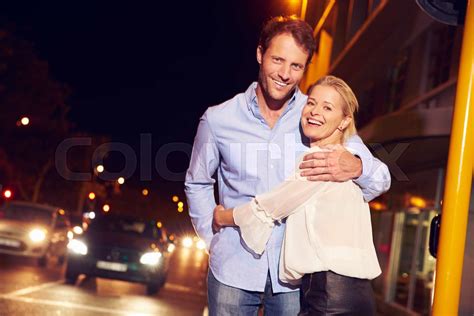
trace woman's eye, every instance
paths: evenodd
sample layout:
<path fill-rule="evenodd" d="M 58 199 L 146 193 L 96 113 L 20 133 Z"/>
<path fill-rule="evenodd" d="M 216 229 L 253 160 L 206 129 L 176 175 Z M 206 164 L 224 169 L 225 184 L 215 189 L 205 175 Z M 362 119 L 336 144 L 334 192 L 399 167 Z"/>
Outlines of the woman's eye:
<path fill-rule="evenodd" d="M 324 106 L 324 108 L 323 106 L 324 110 L 328 111 L 332 111 L 332 108 L 328 106 Z"/>

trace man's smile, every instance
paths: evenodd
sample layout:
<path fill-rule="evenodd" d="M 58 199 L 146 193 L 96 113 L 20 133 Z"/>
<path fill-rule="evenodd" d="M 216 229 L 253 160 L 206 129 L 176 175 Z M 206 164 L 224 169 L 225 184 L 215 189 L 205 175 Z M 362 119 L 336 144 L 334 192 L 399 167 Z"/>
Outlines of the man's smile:
<path fill-rule="evenodd" d="M 274 79 L 271 80 L 278 86 L 283 88 L 289 85 L 289 83 L 285 83 Z"/>

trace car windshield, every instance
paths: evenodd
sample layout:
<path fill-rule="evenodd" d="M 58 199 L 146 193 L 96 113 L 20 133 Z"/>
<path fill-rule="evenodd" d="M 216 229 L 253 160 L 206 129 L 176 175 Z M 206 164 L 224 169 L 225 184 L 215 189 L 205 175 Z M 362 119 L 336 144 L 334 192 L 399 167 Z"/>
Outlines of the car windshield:
<path fill-rule="evenodd" d="M 4 208 L 0 210 L 0 218 L 15 220 L 26 222 L 34 223 L 38 223 L 46 225 L 50 225 L 53 219 L 52 212 L 39 207 L 36 207 L 28 205 L 24 205 L 8 204 Z"/>
<path fill-rule="evenodd" d="M 159 234 L 158 230 L 155 225 L 155 221 L 150 221 L 150 222 L 132 219 L 120 218 L 113 218 L 101 217 L 103 218 L 98 218 L 92 221 L 90 225 L 88 230 L 94 232 L 110 232 L 123 233 L 137 236 L 141 236 L 147 238 L 158 238 Z"/>

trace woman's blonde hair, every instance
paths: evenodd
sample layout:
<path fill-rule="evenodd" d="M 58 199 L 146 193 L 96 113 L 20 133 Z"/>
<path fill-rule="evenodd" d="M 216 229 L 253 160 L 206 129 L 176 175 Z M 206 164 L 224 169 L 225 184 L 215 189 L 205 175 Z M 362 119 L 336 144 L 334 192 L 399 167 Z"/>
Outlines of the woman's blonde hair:
<path fill-rule="evenodd" d="M 344 115 L 351 117 L 351 121 L 348 126 L 344 129 L 343 134 L 343 141 L 345 141 L 351 136 L 357 133 L 354 114 L 358 111 L 359 105 L 356 97 L 352 90 L 344 80 L 334 76 L 328 75 L 319 79 L 313 84 L 309 88 L 307 93 L 309 96 L 311 92 L 316 86 L 321 85 L 331 87 L 337 91 L 344 101 L 343 110 Z"/>

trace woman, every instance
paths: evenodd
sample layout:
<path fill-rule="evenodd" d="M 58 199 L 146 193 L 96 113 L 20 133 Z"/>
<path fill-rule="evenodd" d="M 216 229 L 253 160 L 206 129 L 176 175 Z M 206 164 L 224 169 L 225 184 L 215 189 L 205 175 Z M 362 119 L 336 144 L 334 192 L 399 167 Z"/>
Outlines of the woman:
<path fill-rule="evenodd" d="M 370 281 L 381 273 L 373 243 L 369 208 L 363 197 L 360 188 L 351 181 L 341 183 L 308 181 L 300 176 L 300 171 L 297 167 L 296 172 L 283 183 L 270 192 L 256 196 L 251 202 L 227 210 L 219 204 L 214 211 L 214 228 L 225 226 L 239 226 L 242 238 L 248 247 L 258 254 L 262 254 L 276 222 L 286 219 L 286 230 L 280 258 L 279 276 L 282 281 L 294 284 L 301 283 L 302 297 L 302 309 L 299 315 L 375 315 L 374 299 Z M 303 132 L 310 142 L 310 151 L 322 151 L 322 146 L 331 145 L 341 146 L 348 137 L 356 133 L 354 113 L 358 108 L 358 102 L 350 87 L 342 80 L 333 76 L 325 76 L 316 82 L 310 89 L 307 103 L 302 112 L 301 124 Z"/>

